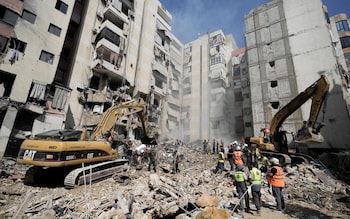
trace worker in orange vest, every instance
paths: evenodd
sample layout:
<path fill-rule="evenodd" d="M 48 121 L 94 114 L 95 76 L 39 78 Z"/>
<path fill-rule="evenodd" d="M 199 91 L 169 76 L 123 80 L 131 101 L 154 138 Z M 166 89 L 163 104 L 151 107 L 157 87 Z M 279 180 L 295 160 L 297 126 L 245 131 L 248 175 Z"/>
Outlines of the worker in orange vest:
<path fill-rule="evenodd" d="M 269 183 L 272 187 L 273 197 L 274 195 L 277 205 L 277 211 L 281 211 L 285 209 L 285 205 L 284 198 L 282 190 L 285 185 L 284 177 L 284 173 L 282 167 L 280 167 L 279 159 L 275 158 L 271 158 L 270 162 L 272 167 L 271 168 L 268 174 L 268 181 Z"/>
<path fill-rule="evenodd" d="M 242 157 L 241 146 L 238 145 L 238 147 L 237 145 L 233 153 L 233 157 L 235 166 L 242 165 L 244 164 Z"/>

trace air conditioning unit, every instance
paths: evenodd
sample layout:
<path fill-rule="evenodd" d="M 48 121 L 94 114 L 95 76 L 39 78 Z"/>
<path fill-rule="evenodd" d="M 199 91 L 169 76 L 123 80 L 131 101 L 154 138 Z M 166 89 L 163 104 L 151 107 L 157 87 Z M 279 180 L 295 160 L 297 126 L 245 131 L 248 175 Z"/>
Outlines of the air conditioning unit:
<path fill-rule="evenodd" d="M 103 13 L 101 12 L 97 12 L 97 16 L 99 19 L 103 19 L 104 17 Z"/>

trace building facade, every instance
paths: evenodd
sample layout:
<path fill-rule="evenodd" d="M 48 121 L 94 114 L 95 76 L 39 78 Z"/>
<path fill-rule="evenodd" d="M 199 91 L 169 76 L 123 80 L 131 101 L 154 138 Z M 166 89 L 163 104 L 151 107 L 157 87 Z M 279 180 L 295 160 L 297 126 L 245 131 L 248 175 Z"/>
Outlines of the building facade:
<path fill-rule="evenodd" d="M 247 55 L 248 61 L 254 135 L 259 137 L 261 128 L 269 127 L 271 119 L 277 111 L 313 83 L 322 75 L 326 75 L 330 82 L 330 88 L 326 104 L 325 113 L 320 112 L 319 120 L 327 125 L 320 131 L 327 141 L 314 147 L 330 148 L 335 145 L 339 148 L 347 148 L 349 143 L 349 114 L 346 101 L 348 93 L 343 84 L 343 73 L 339 71 L 339 66 L 334 51 L 332 35 L 329 26 L 328 14 L 323 5 L 321 0 L 304 1 L 300 0 L 291 1 L 285 0 L 273 0 L 253 10 L 245 17 L 245 31 Z M 310 99 L 295 112 L 289 116 L 282 126 L 288 133 L 295 133 L 302 125 L 302 121 L 308 121 L 311 101 Z"/>
<path fill-rule="evenodd" d="M 96 1 L 66 0 L 49 1 L 44 3 L 40 1 L 15 1 L 1 0 L 0 4 L 3 9 L 3 18 L 1 23 L 1 46 L 0 83 L 1 93 L 0 130 L 1 156 L 16 156 L 21 142 L 25 138 L 50 129 L 93 127 L 97 124 L 103 112 L 108 108 L 123 101 L 140 97 L 150 104 L 150 126 L 163 130 L 162 135 L 180 135 L 179 131 L 181 110 L 181 87 L 179 83 L 182 76 L 182 44 L 171 32 L 171 14 L 156 0 L 145 0 L 136 2 L 132 0 L 100 0 Z M 128 129 L 123 137 L 131 139 L 137 137 L 140 126 L 138 119 L 129 117 L 128 124 L 116 124 Z"/>
<path fill-rule="evenodd" d="M 190 142 L 198 140 L 220 139 L 226 142 L 231 141 L 232 130 L 228 128 L 231 124 L 227 119 L 227 105 L 233 104 L 226 99 L 226 90 L 230 87 L 229 78 L 231 74 L 232 67 L 231 60 L 231 51 L 237 47 L 232 35 L 226 35 L 220 30 L 200 36 L 198 39 L 197 39 L 185 45 L 184 50 L 184 70 L 183 87 L 182 118 L 182 127 L 185 141 Z"/>
<path fill-rule="evenodd" d="M 1 57 L 0 68 L 1 99 L 0 120 L 0 157 L 4 154 L 15 156 L 18 150 L 19 145 L 24 138 L 31 133 L 33 126 L 37 130 L 59 128 L 63 127 L 66 114 L 66 103 L 69 97 L 70 89 L 62 84 L 54 82 L 54 80 L 66 34 L 73 10 L 75 2 L 74 0 L 60 1 L 36 1 L 2 0 L 0 3 L 2 20 L 0 22 Z"/>

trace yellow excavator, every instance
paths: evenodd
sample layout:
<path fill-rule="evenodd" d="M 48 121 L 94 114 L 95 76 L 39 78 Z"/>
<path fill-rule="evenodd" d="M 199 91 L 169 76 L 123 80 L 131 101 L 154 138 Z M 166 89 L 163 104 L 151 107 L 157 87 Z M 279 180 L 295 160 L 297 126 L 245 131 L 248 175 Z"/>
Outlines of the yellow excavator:
<path fill-rule="evenodd" d="M 271 151 L 284 153 L 288 153 L 288 144 L 287 140 L 286 131 L 281 129 L 282 124 L 287 118 L 299 108 L 308 100 L 311 98 L 312 100 L 309 118 L 307 122 L 304 122 L 304 126 L 299 130 L 295 140 L 295 142 L 300 142 L 304 143 L 311 142 L 316 142 L 320 143 L 323 142 L 323 138 L 320 132 L 320 130 L 324 125 L 316 122 L 317 118 L 321 109 L 322 105 L 326 99 L 329 89 L 329 82 L 325 75 L 321 75 L 321 77 L 311 85 L 293 99 L 276 113 L 271 121 L 269 129 L 265 128 L 260 130 L 265 133 L 263 137 L 249 137 L 244 139 L 247 144 L 256 144 L 261 151 Z"/>
<path fill-rule="evenodd" d="M 155 139 L 147 135 L 148 120 L 147 116 L 147 105 L 143 99 L 139 98 L 138 100 L 134 99 L 109 108 L 103 114 L 98 124 L 90 135 L 87 129 L 77 130 L 51 130 L 34 136 L 34 138 L 25 140 L 22 144 L 17 159 L 18 162 L 23 164 L 32 165 L 27 171 L 24 179 L 25 183 L 32 184 L 36 184 L 42 182 L 43 178 L 55 176 L 59 178 L 63 178 L 65 187 L 72 187 L 83 183 L 87 179 L 91 181 L 96 181 L 114 174 L 119 168 L 127 168 L 128 163 L 128 159 L 118 159 L 118 155 L 117 150 L 113 149 L 111 137 L 114 125 L 132 114 L 137 114 L 141 122 L 144 133 L 143 137 L 147 144 L 156 144 Z"/>

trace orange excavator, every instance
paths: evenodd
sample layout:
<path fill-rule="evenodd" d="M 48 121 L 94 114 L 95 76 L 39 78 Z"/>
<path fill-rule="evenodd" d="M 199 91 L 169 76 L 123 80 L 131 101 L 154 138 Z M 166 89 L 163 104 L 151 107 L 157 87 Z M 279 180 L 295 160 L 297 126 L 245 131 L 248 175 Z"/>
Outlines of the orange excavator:
<path fill-rule="evenodd" d="M 133 114 L 137 114 L 141 122 L 144 133 L 143 137 L 147 142 L 144 144 L 156 144 L 155 138 L 148 137 L 148 119 L 146 115 L 147 111 L 147 105 L 141 97 L 137 100 L 134 99 L 109 108 L 103 114 L 98 124 L 90 135 L 87 129 L 79 130 L 51 130 L 34 136 L 34 138 L 25 140 L 22 144 L 17 158 L 17 162 L 31 166 L 26 173 L 24 181 L 29 184 L 33 184 L 40 183 L 43 179 L 54 175 L 59 178 L 63 178 L 65 187 L 73 187 L 82 183 L 88 179 L 91 181 L 96 181 L 114 174 L 119 168 L 126 168 L 128 161 L 127 159 L 118 159 L 118 155 L 117 150 L 113 149 L 111 137 L 115 124 L 121 123 L 127 117 Z"/>
<path fill-rule="evenodd" d="M 271 151 L 284 153 L 288 153 L 288 144 L 287 140 L 286 131 L 281 129 L 283 122 L 293 113 L 302 106 L 305 102 L 311 98 L 312 100 L 309 118 L 307 122 L 304 122 L 304 126 L 299 130 L 295 140 L 295 142 L 300 142 L 304 143 L 311 142 L 316 142 L 320 143 L 323 142 L 323 137 L 320 132 L 320 131 L 324 124 L 317 122 L 317 118 L 321 109 L 322 105 L 326 99 L 329 89 L 329 81 L 323 74 L 320 78 L 298 95 L 276 113 L 271 121 L 269 129 L 265 128 L 261 129 L 262 132 L 264 132 L 264 137 L 253 137 L 245 138 L 245 142 L 248 144 L 256 144 L 261 151 Z"/>

